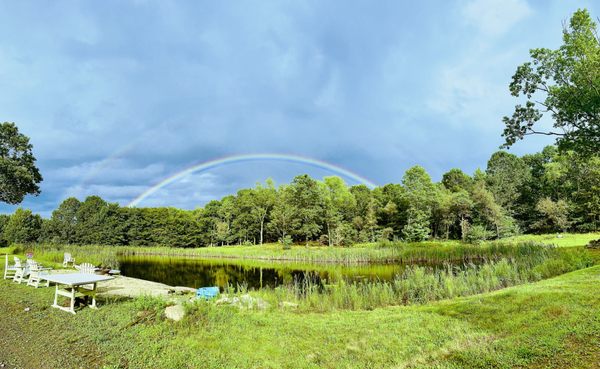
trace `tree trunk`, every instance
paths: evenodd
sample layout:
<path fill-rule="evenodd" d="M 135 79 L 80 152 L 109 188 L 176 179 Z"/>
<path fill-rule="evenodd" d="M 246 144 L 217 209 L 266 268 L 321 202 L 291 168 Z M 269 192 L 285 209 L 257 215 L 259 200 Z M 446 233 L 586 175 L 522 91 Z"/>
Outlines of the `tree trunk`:
<path fill-rule="evenodd" d="M 264 244 L 263 243 L 263 236 L 264 220 L 264 216 L 261 220 L 260 225 L 260 245 Z"/>

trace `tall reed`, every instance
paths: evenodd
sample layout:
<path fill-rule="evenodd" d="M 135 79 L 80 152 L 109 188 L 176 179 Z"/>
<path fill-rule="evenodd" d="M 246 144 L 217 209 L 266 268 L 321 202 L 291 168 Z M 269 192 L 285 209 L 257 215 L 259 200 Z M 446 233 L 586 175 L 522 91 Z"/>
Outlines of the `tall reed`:
<path fill-rule="evenodd" d="M 97 264 L 116 264 L 119 255 L 149 255 L 212 258 L 252 259 L 270 261 L 292 261 L 308 263 L 328 263 L 349 264 L 372 263 L 410 263 L 440 264 L 444 262 L 478 262 L 539 255 L 552 250 L 554 246 L 531 242 L 509 243 L 494 242 L 477 245 L 454 243 L 450 244 L 438 243 L 395 243 L 388 242 L 351 248 L 328 247 L 306 247 L 296 246 L 287 251 L 271 245 L 260 246 L 209 247 L 189 249 L 162 247 L 101 246 L 95 245 L 84 246 L 47 244 L 23 245 L 16 246 L 16 253 L 32 251 L 39 257 L 56 262 L 62 261 L 63 252 L 71 252 L 77 259 Z"/>
<path fill-rule="evenodd" d="M 568 272 L 593 265 L 593 261 L 584 250 L 554 250 L 550 252 L 532 253 L 525 257 L 513 258 L 502 258 L 498 260 L 487 261 L 480 265 L 470 264 L 463 268 L 459 268 L 448 265 L 443 269 L 416 265 L 408 268 L 392 281 L 358 282 L 351 283 L 341 280 L 329 285 L 321 285 L 309 276 L 293 284 L 276 287 L 274 290 L 261 292 L 263 297 L 273 299 L 280 304 L 285 301 L 292 301 L 298 304 L 300 308 L 309 311 L 326 311 L 338 309 L 366 309 L 394 305 L 417 304 L 493 291 L 499 289 L 555 276 Z"/>

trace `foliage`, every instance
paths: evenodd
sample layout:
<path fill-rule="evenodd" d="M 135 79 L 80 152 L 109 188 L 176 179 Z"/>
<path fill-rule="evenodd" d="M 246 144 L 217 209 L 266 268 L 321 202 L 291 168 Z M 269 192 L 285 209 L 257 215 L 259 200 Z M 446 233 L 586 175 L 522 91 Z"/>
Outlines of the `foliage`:
<path fill-rule="evenodd" d="M 306 175 L 297 176 L 291 184 L 276 186 L 270 181 L 209 202 L 203 207 L 192 210 L 169 208 L 124 208 L 115 203 L 109 203 L 97 196 L 91 196 L 83 200 L 68 198 L 54 211 L 49 219 L 32 223 L 36 229 L 28 240 L 60 244 L 94 244 L 132 246 L 164 246 L 186 248 L 193 247 L 272 243 L 289 236 L 293 242 L 307 245 L 318 242 L 332 246 L 347 246 L 357 243 L 391 240 L 421 241 L 429 238 L 467 240 L 469 229 L 479 233 L 475 239 L 500 239 L 521 233 L 565 231 L 593 232 L 600 229 L 600 157 L 585 158 L 572 152 L 560 152 L 550 145 L 541 152 L 520 157 L 502 151 L 492 154 L 485 172 L 478 170 L 471 177 L 456 168 L 445 174 L 440 183 L 435 183 L 422 167 L 416 166 L 407 170 L 401 184 L 388 184 L 371 190 L 363 185 L 347 186 L 340 177 L 326 177 L 321 182 Z"/>
<path fill-rule="evenodd" d="M 484 226 L 480 225 L 475 225 L 468 227 L 464 239 L 466 242 L 473 243 L 477 244 L 489 239 L 492 237 L 492 232 L 488 231 Z"/>
<path fill-rule="evenodd" d="M 5 122 L 0 125 L 0 201 L 12 204 L 18 204 L 22 202 L 25 195 L 30 194 L 37 196 L 40 192 L 38 184 L 43 180 L 38 168 L 34 165 L 36 160 L 32 152 L 32 146 L 29 142 L 29 138 L 19 132 L 17 126 L 13 123 Z"/>
<path fill-rule="evenodd" d="M 555 231 L 565 231 L 569 226 L 569 222 L 568 218 L 569 212 L 569 206 L 567 202 L 563 200 L 554 201 L 547 197 L 540 200 L 535 208 L 543 217 L 537 222 L 533 224 L 532 228 L 537 229 L 545 233 Z"/>
<path fill-rule="evenodd" d="M 410 266 L 400 275 L 390 282 L 360 282 L 348 283 L 342 279 L 333 284 L 329 284 L 322 288 L 314 284 L 310 278 L 304 278 L 302 282 L 291 285 L 277 287 L 285 291 L 276 293 L 300 304 L 300 309 L 323 311 L 338 309 L 372 309 L 377 307 L 404 304 L 424 304 L 432 301 L 476 294 L 551 277 L 592 265 L 592 261 L 586 252 L 572 252 L 568 251 L 547 253 L 543 249 L 540 254 L 533 253 L 527 257 L 510 260 L 506 258 L 477 265 L 468 263 L 464 268 L 448 266 L 441 269 L 419 266 Z"/>
<path fill-rule="evenodd" d="M 595 23 L 587 10 L 578 10 L 572 16 L 568 24 L 563 31 L 563 44 L 556 50 L 541 48 L 530 50 L 531 62 L 527 62 L 518 67 L 510 84 L 510 92 L 514 97 L 524 96 L 526 100 L 525 105 L 517 105 L 511 117 L 502 118 L 506 126 L 503 136 L 506 140 L 505 147 L 509 147 L 527 135 L 540 134 L 556 136 L 559 147 L 566 150 L 573 150 L 587 156 L 596 155 L 600 150 L 600 41 Z M 538 123 L 545 112 L 552 115 L 554 130 L 541 130 Z"/>
<path fill-rule="evenodd" d="M 40 236 L 42 225 L 42 220 L 40 216 L 32 213 L 30 210 L 18 208 L 8 221 L 3 230 L 3 237 L 10 243 L 29 243 L 37 241 Z"/>
<path fill-rule="evenodd" d="M 600 249 L 600 239 L 596 239 L 598 240 L 591 240 L 586 247 L 588 248 L 595 249 Z"/>
<path fill-rule="evenodd" d="M 423 210 L 411 207 L 408 211 L 408 222 L 402 231 L 405 240 L 409 242 L 414 242 L 423 241 L 428 238 L 429 232 L 429 218 L 427 213 Z"/>

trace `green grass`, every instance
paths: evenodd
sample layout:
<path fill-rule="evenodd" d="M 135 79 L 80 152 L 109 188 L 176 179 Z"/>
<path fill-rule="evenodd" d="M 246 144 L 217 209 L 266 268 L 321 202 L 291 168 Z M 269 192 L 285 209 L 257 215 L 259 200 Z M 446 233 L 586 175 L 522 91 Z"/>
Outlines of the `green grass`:
<path fill-rule="evenodd" d="M 0 361 L 11 367 L 75 367 L 146 368 L 150 362 L 153 367 L 184 368 L 371 368 L 392 367 L 425 368 L 510 368 L 517 367 L 540 368 L 597 368 L 600 361 L 600 265 L 542 281 L 483 294 L 415 306 L 388 307 L 366 311 L 335 311 L 324 313 L 280 311 L 243 311 L 200 302 L 189 307 L 190 314 L 181 322 L 175 323 L 164 319 L 161 314 L 164 302 L 149 298 L 127 301 L 105 301 L 99 310 L 84 309 L 75 316 L 50 308 L 53 289 L 36 289 L 0 280 Z"/>
<path fill-rule="evenodd" d="M 555 234 L 533 235 L 523 235 L 507 238 L 502 241 L 510 242 L 532 242 L 549 244 L 553 244 L 559 247 L 573 247 L 586 246 L 591 240 L 600 239 L 600 231 L 595 233 L 587 233 L 579 234 L 571 233 Z"/>
<path fill-rule="evenodd" d="M 128 255 L 150 255 L 232 259 L 248 259 L 268 261 L 293 261 L 303 263 L 337 263 L 346 264 L 369 263 L 408 263 L 417 262 L 438 263 L 452 261 L 471 261 L 475 259 L 486 258 L 490 259 L 511 256 L 515 249 L 509 246 L 525 242 L 552 244 L 561 247 L 585 246 L 590 240 L 600 238 L 600 233 L 589 233 L 587 234 L 565 234 L 560 239 L 553 235 L 524 235 L 498 241 L 486 242 L 480 245 L 467 244 L 456 241 L 432 241 L 417 243 L 380 243 L 358 244 L 351 247 L 301 246 L 294 246 L 289 250 L 285 250 L 278 244 L 270 244 L 251 246 L 233 246 L 190 248 L 148 247 L 53 245 L 55 244 L 15 245 L 14 252 L 21 254 L 32 250 L 36 259 L 57 263 L 62 262 L 64 252 L 71 252 L 78 262 L 90 262 L 96 265 L 104 264 L 114 267 L 117 263 L 117 254 Z"/>
<path fill-rule="evenodd" d="M 292 301 L 298 304 L 300 308 L 309 311 L 328 311 L 336 309 L 369 309 L 393 305 L 426 303 L 432 301 L 476 294 L 547 278 L 593 265 L 594 261 L 589 252 L 581 248 L 571 249 L 561 249 L 550 247 L 539 247 L 534 244 L 525 244 L 520 247 L 532 247 L 526 256 L 513 259 L 503 258 L 497 261 L 488 261 L 478 265 L 471 264 L 461 267 L 447 265 L 443 269 L 418 266 L 409 266 L 400 274 L 390 281 L 347 282 L 343 279 L 323 285 L 313 282 L 310 277 L 294 283 L 281 285 L 274 289 L 264 288 L 255 294 L 277 306 L 286 301 Z"/>

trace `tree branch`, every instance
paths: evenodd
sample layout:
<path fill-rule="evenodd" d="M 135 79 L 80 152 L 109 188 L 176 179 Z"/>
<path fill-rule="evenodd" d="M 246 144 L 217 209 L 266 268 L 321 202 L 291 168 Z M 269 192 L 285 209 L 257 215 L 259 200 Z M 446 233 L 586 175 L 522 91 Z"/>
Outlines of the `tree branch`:
<path fill-rule="evenodd" d="M 536 131 L 532 129 L 529 129 L 530 132 L 528 133 L 523 134 L 526 135 L 530 135 L 534 134 L 547 135 L 564 136 L 567 135 L 563 133 L 551 132 L 544 132 Z"/>

